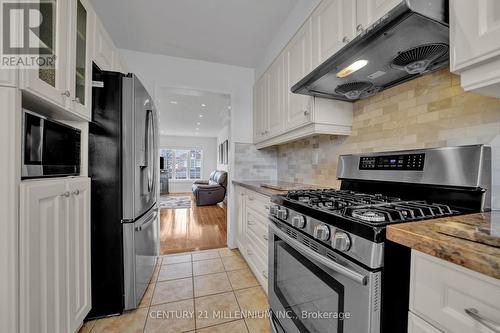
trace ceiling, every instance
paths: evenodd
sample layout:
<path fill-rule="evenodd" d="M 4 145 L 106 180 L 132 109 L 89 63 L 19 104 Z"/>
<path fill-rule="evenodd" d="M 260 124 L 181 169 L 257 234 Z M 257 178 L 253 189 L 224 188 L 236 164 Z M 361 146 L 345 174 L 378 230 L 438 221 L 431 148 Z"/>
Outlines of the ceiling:
<path fill-rule="evenodd" d="M 263 55 L 265 50 L 298 0 L 133 0 L 91 0 L 95 9 L 118 48 L 122 48 L 150 53 L 160 54 L 254 68 Z"/>
<path fill-rule="evenodd" d="M 222 128 L 229 122 L 230 108 L 230 96 L 228 95 L 185 89 L 168 88 L 161 88 L 156 100 L 158 106 L 160 121 L 160 135 L 187 136 L 216 137 Z"/>

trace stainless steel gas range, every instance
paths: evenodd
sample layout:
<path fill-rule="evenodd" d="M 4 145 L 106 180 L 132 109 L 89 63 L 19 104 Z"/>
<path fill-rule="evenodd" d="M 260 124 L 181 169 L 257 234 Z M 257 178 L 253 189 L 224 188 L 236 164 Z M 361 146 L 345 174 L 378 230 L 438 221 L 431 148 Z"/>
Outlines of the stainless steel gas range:
<path fill-rule="evenodd" d="M 383 333 L 406 332 L 409 297 L 410 249 L 386 240 L 385 231 L 387 225 L 483 211 L 490 208 L 491 152 L 487 146 L 469 146 L 340 156 L 337 175 L 341 182 L 341 189 L 301 190 L 272 197 L 269 218 L 269 297 L 272 327 L 275 332 Z"/>

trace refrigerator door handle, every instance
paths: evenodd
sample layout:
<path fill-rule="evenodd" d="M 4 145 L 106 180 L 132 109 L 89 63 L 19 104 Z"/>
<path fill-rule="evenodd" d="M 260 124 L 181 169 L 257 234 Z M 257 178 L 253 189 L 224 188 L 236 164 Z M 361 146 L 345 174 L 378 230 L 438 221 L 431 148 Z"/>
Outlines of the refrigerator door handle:
<path fill-rule="evenodd" d="M 153 173 L 154 161 L 153 163 L 154 155 L 154 137 L 153 114 L 153 110 L 147 110 L 147 118 L 146 141 L 146 167 L 148 168 L 147 172 L 148 188 L 148 192 L 152 192 L 153 182 Z"/>

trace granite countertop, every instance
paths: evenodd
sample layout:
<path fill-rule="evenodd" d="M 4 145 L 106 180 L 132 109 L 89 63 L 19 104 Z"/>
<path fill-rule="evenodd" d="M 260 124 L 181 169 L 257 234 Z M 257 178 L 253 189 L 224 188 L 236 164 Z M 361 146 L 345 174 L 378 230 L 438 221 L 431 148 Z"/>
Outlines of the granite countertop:
<path fill-rule="evenodd" d="M 249 189 L 261 194 L 268 196 L 283 194 L 286 194 L 288 191 L 300 189 L 315 188 L 319 187 L 315 185 L 306 184 L 275 181 L 264 180 L 258 181 L 243 181 L 233 180 L 232 183 Z M 263 187 L 262 184 L 269 184 L 274 187 L 280 188 L 283 190 L 272 189 L 274 188 Z"/>
<path fill-rule="evenodd" d="M 472 214 L 468 215 L 456 216 L 421 222 L 415 222 L 391 225 L 387 227 L 387 238 L 394 242 L 465 267 L 475 271 L 495 278 L 500 279 L 500 247 L 488 245 L 464 239 L 466 235 L 459 230 L 455 233 L 458 237 L 451 236 L 443 233 L 444 228 L 451 224 L 461 224 L 488 229 L 494 229 L 500 222 L 500 210 L 495 212 Z"/>

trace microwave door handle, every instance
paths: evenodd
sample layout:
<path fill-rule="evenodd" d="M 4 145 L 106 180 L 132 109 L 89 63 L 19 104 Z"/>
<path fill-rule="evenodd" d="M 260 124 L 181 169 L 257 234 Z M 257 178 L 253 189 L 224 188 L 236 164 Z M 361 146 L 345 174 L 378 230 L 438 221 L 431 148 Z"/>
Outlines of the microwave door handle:
<path fill-rule="evenodd" d="M 327 259 L 312 250 L 308 247 L 290 237 L 280 229 L 272 223 L 269 223 L 269 226 L 276 235 L 285 242 L 303 254 L 311 259 L 320 263 L 332 270 L 362 285 L 367 285 L 367 276 L 354 271 L 340 264 Z"/>

